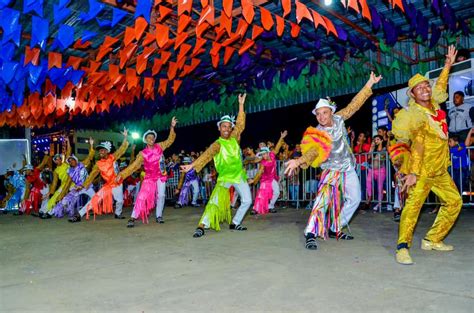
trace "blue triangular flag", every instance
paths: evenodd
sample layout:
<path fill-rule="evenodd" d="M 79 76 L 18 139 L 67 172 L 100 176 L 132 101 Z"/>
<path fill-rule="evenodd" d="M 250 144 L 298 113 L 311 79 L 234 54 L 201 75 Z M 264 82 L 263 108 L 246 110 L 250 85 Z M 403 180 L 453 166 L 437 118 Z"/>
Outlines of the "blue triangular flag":
<path fill-rule="evenodd" d="M 35 45 L 39 45 L 42 50 L 45 50 L 46 46 L 46 41 L 49 35 L 49 23 L 47 19 L 40 18 L 36 16 L 32 16 L 32 29 L 30 46 L 32 49 Z"/>
<path fill-rule="evenodd" d="M 33 11 L 37 13 L 40 17 L 43 17 L 43 4 L 44 0 L 24 0 L 23 13 L 25 14 L 31 11 Z"/>
<path fill-rule="evenodd" d="M 146 22 L 150 23 L 150 16 L 151 12 L 152 2 L 151 0 L 138 0 L 135 12 L 135 18 L 139 18 L 137 17 L 142 16 L 148 21 Z"/>
<path fill-rule="evenodd" d="M 91 20 L 97 16 L 103 9 L 105 7 L 104 4 L 98 2 L 94 0 L 89 0 L 89 10 L 87 14 L 81 13 L 80 16 L 79 16 L 82 22 L 83 23 L 84 23 Z"/>
<path fill-rule="evenodd" d="M 111 21 L 104 19 L 102 19 L 96 18 L 97 23 L 98 23 L 101 28 L 110 27 L 111 25 Z"/>
<path fill-rule="evenodd" d="M 91 31 L 85 30 L 82 32 L 81 43 L 82 44 L 94 38 L 97 34 L 97 33 Z"/>
<path fill-rule="evenodd" d="M 7 43 L 3 44 L 2 42 L 2 45 L 0 45 L 1 50 L 0 57 L 1 60 L 7 61 L 11 60 L 15 53 L 16 49 L 12 43 Z"/>
<path fill-rule="evenodd" d="M 0 0 L 0 9 L 2 9 L 6 7 L 10 4 L 11 0 Z"/>
<path fill-rule="evenodd" d="M 67 7 L 65 6 L 69 5 L 70 0 L 59 0 L 59 7 Z"/>
<path fill-rule="evenodd" d="M 71 10 L 69 8 L 60 6 L 55 4 L 53 7 L 54 17 L 54 24 L 57 25 L 59 24 L 71 14 Z"/>
<path fill-rule="evenodd" d="M 111 27 L 113 27 L 117 25 L 128 13 L 125 11 L 117 8 L 113 8 L 113 14 Z"/>
<path fill-rule="evenodd" d="M 61 24 L 59 28 L 58 33 L 56 38 L 60 45 L 60 49 L 62 50 L 66 49 L 72 45 L 74 41 L 74 27 L 67 25 Z"/>
<path fill-rule="evenodd" d="M 1 76 L 4 82 L 8 84 L 10 83 L 15 74 L 16 69 L 18 66 L 18 62 L 13 62 L 7 61 L 9 62 L 3 62 L 1 73 Z"/>

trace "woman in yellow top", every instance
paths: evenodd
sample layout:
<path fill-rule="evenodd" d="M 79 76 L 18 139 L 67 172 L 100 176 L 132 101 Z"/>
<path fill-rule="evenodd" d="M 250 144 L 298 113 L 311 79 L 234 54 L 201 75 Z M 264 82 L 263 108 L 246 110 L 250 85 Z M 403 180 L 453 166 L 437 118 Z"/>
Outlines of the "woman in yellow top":
<path fill-rule="evenodd" d="M 417 73 L 408 82 L 408 91 L 409 99 L 408 108 L 399 112 L 393 123 L 392 132 L 401 144 L 391 147 L 391 155 L 394 160 L 401 158 L 404 160 L 400 171 L 405 175 L 403 189 L 408 189 L 408 197 L 402 212 L 399 229 L 399 235 L 396 256 L 396 261 L 401 264 L 414 264 L 408 252 L 412 242 L 413 233 L 422 205 L 431 190 L 440 198 L 442 205 L 432 226 L 421 242 L 421 249 L 426 250 L 451 251 L 453 246 L 444 244 L 442 240 L 446 237 L 457 218 L 462 205 L 462 199 L 447 169 L 450 165 L 450 157 L 448 145 L 448 129 L 445 112 L 438 106 L 448 98 L 446 91 L 450 69 L 455 60 L 457 52 L 454 46 L 450 46 L 448 52 L 445 65 L 436 84 L 432 88 L 428 79 Z M 395 150 L 399 150 L 398 155 Z"/>

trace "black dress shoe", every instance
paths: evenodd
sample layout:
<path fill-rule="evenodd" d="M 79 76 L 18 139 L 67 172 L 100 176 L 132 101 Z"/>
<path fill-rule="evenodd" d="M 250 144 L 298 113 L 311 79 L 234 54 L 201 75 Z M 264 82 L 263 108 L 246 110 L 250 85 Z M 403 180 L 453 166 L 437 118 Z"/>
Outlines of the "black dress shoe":
<path fill-rule="evenodd" d="M 52 217 L 53 216 L 48 213 L 46 213 L 40 216 L 41 219 L 51 219 Z"/>
<path fill-rule="evenodd" d="M 80 215 L 76 215 L 74 216 L 68 220 L 69 222 L 74 223 L 81 222 L 81 217 Z"/>
<path fill-rule="evenodd" d="M 156 219 L 156 223 L 163 224 L 164 222 L 163 218 L 161 217 L 157 217 Z"/>
<path fill-rule="evenodd" d="M 242 226 L 241 224 L 237 225 L 233 224 L 230 224 L 229 227 L 230 230 L 234 230 L 243 231 L 247 230 L 247 228 Z"/>
<path fill-rule="evenodd" d="M 127 228 L 133 228 L 135 226 L 134 223 L 135 220 L 133 219 L 129 219 L 127 224 Z"/>
<path fill-rule="evenodd" d="M 272 213 L 276 213 L 278 212 L 274 209 L 270 209 L 269 212 Z"/>
<path fill-rule="evenodd" d="M 115 214 L 114 218 L 117 219 L 124 219 L 126 218 L 122 215 L 119 215 Z"/>

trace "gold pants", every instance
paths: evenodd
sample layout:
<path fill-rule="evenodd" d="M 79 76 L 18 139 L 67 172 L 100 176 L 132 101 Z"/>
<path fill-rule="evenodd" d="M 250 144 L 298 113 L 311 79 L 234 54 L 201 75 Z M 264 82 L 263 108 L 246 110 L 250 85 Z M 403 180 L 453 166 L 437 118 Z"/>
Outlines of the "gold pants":
<path fill-rule="evenodd" d="M 462 199 L 456 186 L 447 171 L 446 173 L 432 178 L 424 177 L 419 177 L 415 186 L 410 189 L 405 205 L 402 211 L 400 222 L 398 244 L 406 243 L 410 247 L 412 241 L 414 229 L 416 225 L 420 211 L 430 191 L 433 191 L 439 198 L 441 202 L 441 207 L 432 226 L 424 238 L 435 243 L 442 241 L 449 232 L 456 220 L 460 212 L 462 205 Z"/>

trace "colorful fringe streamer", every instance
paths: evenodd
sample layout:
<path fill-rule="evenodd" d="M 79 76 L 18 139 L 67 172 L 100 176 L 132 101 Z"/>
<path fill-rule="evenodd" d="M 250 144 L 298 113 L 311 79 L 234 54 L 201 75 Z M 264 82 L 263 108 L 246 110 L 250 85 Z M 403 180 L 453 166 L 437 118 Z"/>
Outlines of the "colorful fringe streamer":
<path fill-rule="evenodd" d="M 138 194 L 137 198 L 135 202 L 134 211 L 137 217 L 137 218 L 141 218 L 143 223 L 148 223 L 148 217 L 154 206 L 157 200 L 156 198 L 157 190 L 157 180 L 151 179 L 144 179 Z"/>
<path fill-rule="evenodd" d="M 317 158 L 312 162 L 311 166 L 315 168 L 325 161 L 329 157 L 332 147 L 332 139 L 328 133 L 320 130 L 314 127 L 308 127 L 303 135 L 303 138 L 301 142 L 301 147 L 303 154 L 312 149 L 316 149 L 317 153 Z"/>
<path fill-rule="evenodd" d="M 322 238 L 327 239 L 328 237 L 328 232 L 332 223 L 335 223 L 336 228 L 334 232 L 339 233 L 340 227 L 340 214 L 344 200 L 345 173 L 336 171 L 324 170 L 321 175 L 321 182 L 318 189 L 317 198 L 312 210 L 308 223 L 311 223 L 311 219 L 315 220 L 313 228 L 311 232 Z"/>
<path fill-rule="evenodd" d="M 272 184 L 273 180 L 271 181 L 262 181 L 259 188 L 255 199 L 254 206 L 253 210 L 259 214 L 268 214 L 269 212 L 269 203 L 271 199 L 273 196 L 273 189 Z"/>
<path fill-rule="evenodd" d="M 207 216 L 209 220 L 209 228 L 218 231 L 220 230 L 220 223 L 226 221 L 229 225 L 231 221 L 230 192 L 228 188 L 224 187 L 223 183 L 217 183 L 210 197 L 210 199 L 200 220 L 200 224 L 202 224 L 205 217 Z"/>
<path fill-rule="evenodd" d="M 89 211 L 92 210 L 94 215 L 94 220 L 96 215 L 108 214 L 113 212 L 113 195 L 112 191 L 113 187 L 107 183 L 93 196 L 89 205 L 86 211 L 86 219 L 89 219 Z"/>

